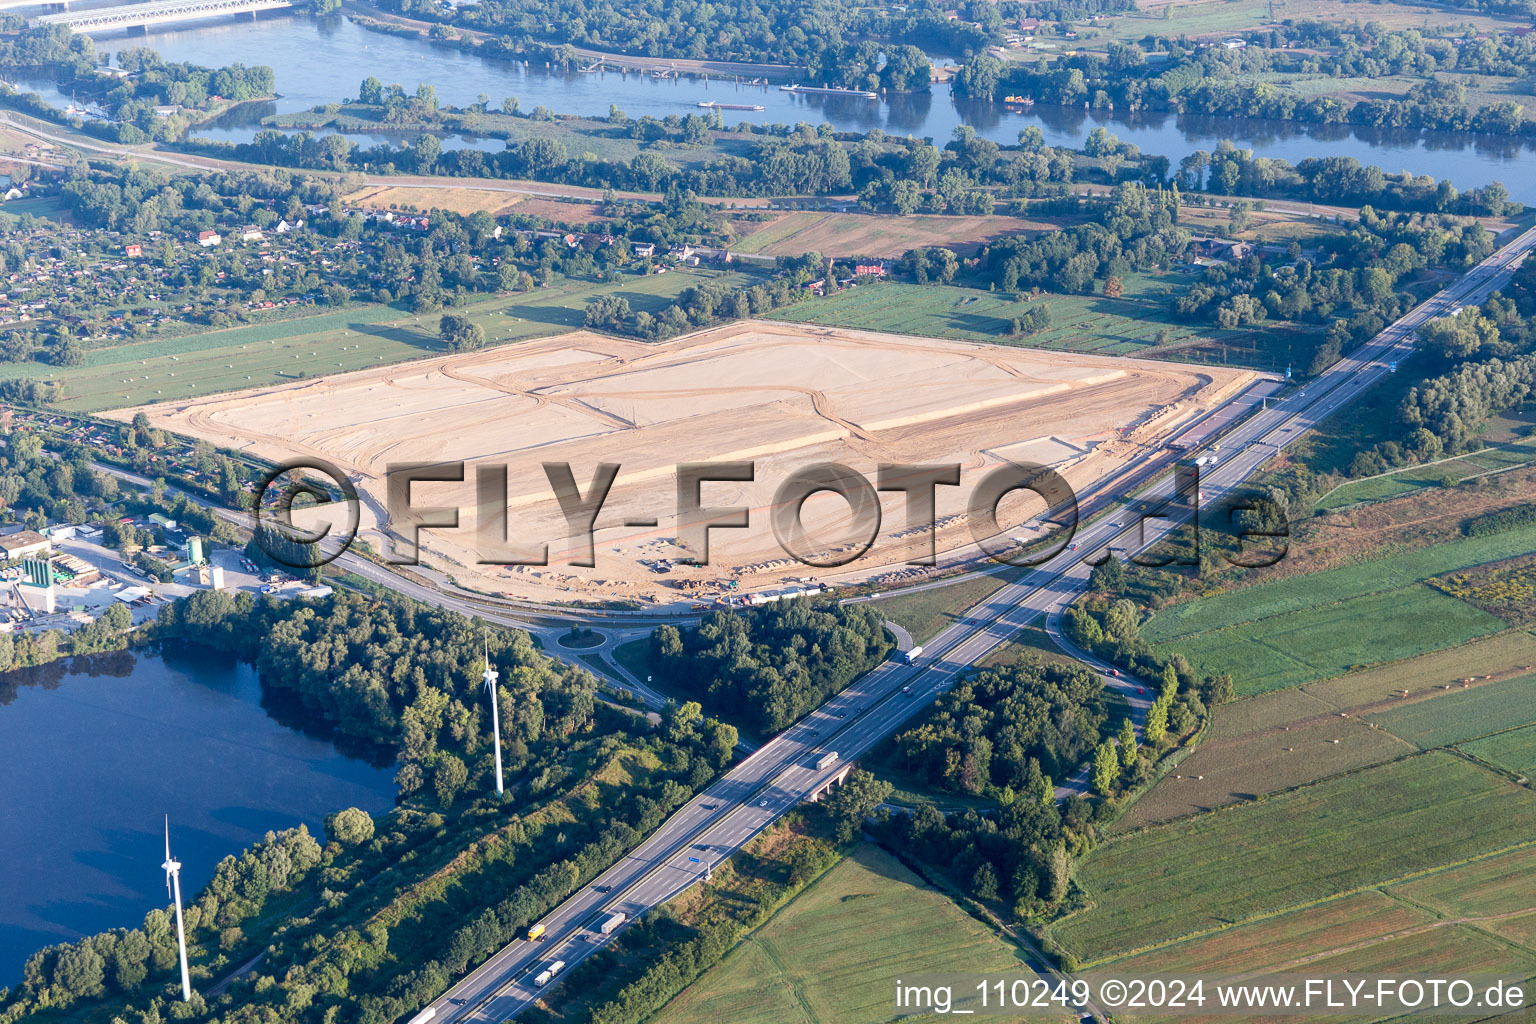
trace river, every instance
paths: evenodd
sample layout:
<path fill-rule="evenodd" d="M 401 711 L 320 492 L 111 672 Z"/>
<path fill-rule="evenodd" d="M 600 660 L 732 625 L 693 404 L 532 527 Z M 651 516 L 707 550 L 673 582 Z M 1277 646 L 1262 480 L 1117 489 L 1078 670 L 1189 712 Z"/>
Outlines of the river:
<path fill-rule="evenodd" d="M 393 806 L 392 769 L 290 726 L 298 716 L 264 708 L 262 688 L 252 666 L 209 650 L 183 648 L 112 653 L 0 674 L 0 748 L 6 755 L 7 780 L 0 793 L 0 941 L 0 987 L 19 981 L 27 955 L 44 946 L 115 926 L 138 926 L 147 910 L 168 904 L 164 882 L 162 820 L 169 813 L 173 852 L 183 864 L 183 892 L 190 895 L 208 881 L 222 856 L 240 851 L 267 832 L 306 823 L 319 838 L 325 814 L 352 805 L 377 813 Z"/>
<path fill-rule="evenodd" d="M 661 79 L 638 73 L 553 71 L 516 62 L 487 60 L 449 46 L 367 30 L 346 18 L 275 12 L 256 21 L 219 20 L 153 29 L 146 35 L 107 34 L 96 40 L 101 51 L 147 44 L 169 59 L 211 66 L 262 63 L 273 66 L 281 98 L 275 103 L 249 105 L 194 134 L 233 141 L 251 138 L 262 115 L 306 109 L 357 94 L 359 82 L 370 75 L 414 89 L 418 81 L 432 84 L 442 102 L 467 106 L 484 92 L 496 108 L 506 96 L 516 96 L 526 112 L 541 104 L 558 113 L 605 116 L 613 103 L 631 116 L 697 113 L 700 101 L 761 104 L 765 111 L 723 111 L 725 122 L 828 123 L 841 130 L 882 129 L 892 134 L 931 138 L 942 145 L 960 124 L 969 124 L 986 137 L 1011 144 L 1026 125 L 1039 125 L 1050 144 L 1079 147 L 1088 133 L 1101 124 L 1148 153 L 1167 155 L 1174 164 L 1196 149 L 1212 150 L 1223 137 L 1263 155 L 1297 161 L 1321 154 L 1352 156 L 1387 170 L 1448 177 L 1463 189 L 1501 180 L 1516 198 L 1536 206 L 1536 180 L 1519 173 L 1515 162 L 1527 154 L 1525 142 L 1495 137 L 1157 113 L 1132 114 L 1038 105 L 1025 112 L 955 97 L 944 84 L 922 94 L 893 96 L 889 101 L 835 96 L 799 95 L 717 79 Z M 500 148 L 498 140 L 449 140 L 447 144 Z M 398 137 L 382 134 L 358 139 L 362 144 Z"/>

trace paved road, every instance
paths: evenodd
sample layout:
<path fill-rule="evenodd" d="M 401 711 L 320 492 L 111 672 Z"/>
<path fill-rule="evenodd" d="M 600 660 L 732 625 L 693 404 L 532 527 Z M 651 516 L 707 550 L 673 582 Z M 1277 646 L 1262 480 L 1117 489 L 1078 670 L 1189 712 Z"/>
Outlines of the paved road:
<path fill-rule="evenodd" d="M 1062 610 L 1084 589 L 1091 559 L 1109 549 L 1131 554 L 1158 542 L 1178 521 L 1137 519 L 1129 510 L 1106 516 L 1082 529 L 1069 549 L 989 596 L 927 643 L 915 666 L 893 661 L 881 665 L 729 771 L 704 793 L 688 802 L 640 846 L 542 920 L 547 932 L 541 942 L 514 941 L 432 1004 L 440 1021 L 502 1021 L 518 1013 L 543 993 L 532 977 L 555 960 L 563 961 L 565 972 L 614 937 L 597 935 L 592 926 L 609 912 L 623 912 L 630 918 L 675 896 L 834 776 L 846 762 L 861 755 L 952 686 L 957 676 L 1043 614 L 1057 633 Z M 1233 490 L 1272 456 L 1390 371 L 1387 363 L 1411 352 L 1411 335 L 1419 326 L 1457 306 L 1480 302 L 1503 282 L 1536 243 L 1536 228 L 1523 233 L 1461 279 L 1409 313 L 1295 393 L 1253 413 L 1221 437 L 1217 465 L 1200 480 L 1207 505 Z M 1105 682 L 1123 691 L 1143 715 L 1149 699 L 1134 692 L 1137 681 L 1109 677 Z M 818 759 L 835 750 L 839 763 L 819 769 Z M 1171 494 L 1171 473 L 1159 486 Z"/>

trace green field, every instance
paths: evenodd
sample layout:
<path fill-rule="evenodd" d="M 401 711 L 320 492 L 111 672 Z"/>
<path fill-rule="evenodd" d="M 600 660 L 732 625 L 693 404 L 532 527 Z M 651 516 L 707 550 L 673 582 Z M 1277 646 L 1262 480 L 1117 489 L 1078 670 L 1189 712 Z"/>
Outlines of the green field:
<path fill-rule="evenodd" d="M 1451 486 L 1469 478 L 1528 464 L 1536 458 L 1536 440 L 1525 440 L 1512 445 L 1494 447 L 1443 461 L 1409 468 L 1344 484 L 1321 498 L 1316 507 L 1329 510 L 1364 502 L 1376 501 L 1399 496 L 1422 488 Z"/>
<path fill-rule="evenodd" d="M 1536 720 L 1536 711 L 1520 704 L 1521 689 L 1503 688 L 1536 662 L 1536 636 L 1518 628 L 1483 640 L 1295 688 L 1277 690 L 1219 706 L 1201 744 L 1114 823 L 1111 831 L 1122 832 L 1251 799 L 1415 753 L 1420 747 L 1378 725 L 1384 713 L 1423 722 L 1470 721 L 1474 709 L 1464 703 L 1470 695 L 1480 694 L 1484 723 L 1471 731 L 1489 732 Z M 1511 738 L 1507 763 L 1489 755 L 1482 759 L 1516 773 L 1521 741 Z M 1481 690 L 1462 690 L 1455 682 L 1472 674 L 1499 676 L 1499 683 L 1484 683 Z M 1522 739 L 1536 744 L 1536 731 Z"/>
<path fill-rule="evenodd" d="M 1425 749 L 1454 744 L 1536 722 L 1536 675 L 1526 675 L 1518 678 L 1483 684 L 1471 689 L 1458 689 L 1429 701 L 1419 702 L 1368 715 L 1367 720 L 1392 733 Z"/>
<path fill-rule="evenodd" d="M 941 630 L 954 622 L 968 608 L 987 597 L 1004 585 L 1007 578 L 999 573 L 978 576 L 946 586 L 891 597 L 874 603 L 884 617 L 906 628 L 911 634 L 915 643 L 925 643 Z"/>
<path fill-rule="evenodd" d="M 1151 642 L 1159 643 L 1410 585 L 1459 569 L 1536 552 L 1536 527 L 1528 527 L 1483 537 L 1469 538 L 1368 561 L 1237 589 L 1203 599 L 1177 604 L 1158 613 L 1142 627 L 1141 634 Z"/>
<path fill-rule="evenodd" d="M 1161 653 L 1184 653 L 1202 674 L 1231 674 L 1238 694 L 1249 695 L 1305 683 L 1379 662 L 1407 658 L 1501 631 L 1506 624 L 1494 616 L 1420 583 L 1269 617 L 1241 625 L 1183 637 L 1157 646 Z"/>
<path fill-rule="evenodd" d="M 1529 779 L 1536 775 L 1536 725 L 1497 734 L 1471 742 L 1462 744 L 1462 749 L 1476 757 L 1520 777 Z"/>
<path fill-rule="evenodd" d="M 898 976 L 923 972 L 1014 972 L 1022 967 L 1016 950 L 880 849 L 866 844 L 806 890 L 653 1018 L 654 1024 L 807 1024 L 937 1020 L 932 1016 L 898 1014 L 893 1004 L 893 982 Z"/>
<path fill-rule="evenodd" d="M 1142 830 L 1108 842 L 1084 861 L 1076 877 L 1093 902 L 1091 907 L 1050 927 L 1052 937 L 1089 963 L 1281 911 L 1531 841 L 1536 831 L 1536 794 L 1459 757 L 1437 752 L 1416 756 L 1333 779 L 1265 800 Z"/>
<path fill-rule="evenodd" d="M 436 335 L 440 314 L 412 314 L 393 307 L 373 305 L 307 317 L 88 351 L 85 365 L 72 368 L 39 367 L 35 364 L 8 364 L 0 368 L 0 377 L 29 377 L 62 382 L 66 391 L 59 405 L 69 411 L 88 412 L 271 385 L 442 354 L 444 350 Z M 581 328 L 587 303 L 596 296 L 615 292 L 627 298 L 633 309 L 655 312 L 669 304 L 679 292 L 717 273 L 680 271 L 663 275 L 626 276 L 614 284 L 568 281 L 528 293 L 486 298 L 453 311 L 468 315 L 484 329 L 489 346 Z M 730 272 L 728 281 L 747 281 L 748 277 Z"/>
<path fill-rule="evenodd" d="M 1187 280 L 1176 275 L 1130 275 L 1125 279 L 1125 294 L 1117 299 L 1094 295 L 1046 295 L 1039 298 L 960 287 L 890 283 L 866 286 L 803 302 L 770 314 L 773 319 L 831 326 L 1109 355 L 1155 356 L 1157 332 L 1167 329 L 1171 345 L 1205 338 L 1222 342 L 1234 359 L 1269 368 L 1272 361 L 1258 346 L 1259 333 L 1190 326 L 1176 321 L 1169 314 L 1167 294 L 1187 287 Z M 1021 340 L 1007 338 L 1011 320 L 1042 301 L 1051 315 L 1051 327 Z"/>

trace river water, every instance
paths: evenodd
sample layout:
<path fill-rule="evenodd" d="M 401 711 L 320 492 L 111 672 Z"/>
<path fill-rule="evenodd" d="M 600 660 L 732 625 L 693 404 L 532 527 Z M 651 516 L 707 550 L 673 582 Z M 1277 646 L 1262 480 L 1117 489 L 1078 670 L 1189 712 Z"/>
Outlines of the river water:
<path fill-rule="evenodd" d="M 516 96 L 526 112 L 541 104 L 557 113 L 605 116 L 613 103 L 631 116 L 697 113 L 699 101 L 761 104 L 765 111 L 724 111 L 725 122 L 830 123 L 837 129 L 864 131 L 877 127 L 895 135 L 931 138 L 942 145 L 960 124 L 969 124 L 986 137 L 1011 144 L 1026 125 L 1039 125 L 1050 144 L 1076 146 L 1099 124 L 1149 153 L 1167 155 L 1174 164 L 1196 149 L 1212 150 L 1223 137 L 1263 155 L 1297 161 L 1322 154 L 1353 156 L 1387 170 L 1448 177 L 1464 189 L 1501 180 L 1515 197 L 1536 206 L 1536 179 L 1518 172 L 1518 162 L 1530 156 L 1519 140 L 1450 133 L 1399 131 L 1155 113 L 1128 114 L 1038 105 L 1025 112 L 958 98 L 943 84 L 926 93 L 879 100 L 784 93 L 775 86 L 751 86 L 718 79 L 662 79 L 638 73 L 553 71 L 516 62 L 487 60 L 447 46 L 368 30 L 339 15 L 322 18 L 278 12 L 255 21 L 212 21 L 152 30 L 146 35 L 105 35 L 96 40 L 101 51 L 148 44 L 169 59 L 211 66 L 263 63 L 274 67 L 280 99 L 274 104 L 252 105 L 195 134 L 234 141 L 250 138 L 263 114 L 296 111 L 357 94 L 359 82 L 370 75 L 414 89 L 418 81 L 432 84 L 442 102 L 467 106 L 483 93 L 496 108 L 506 96 Z M 499 141 L 473 143 L 499 149 Z"/>
<path fill-rule="evenodd" d="M 1536 206 L 1536 178 L 1518 173 L 1518 162 L 1531 157 L 1522 141 L 1466 134 L 1373 129 L 1161 113 L 1124 113 L 1038 105 L 1025 112 L 956 97 L 942 84 L 923 94 L 893 96 L 887 100 L 785 93 L 775 86 L 750 86 L 722 79 L 663 79 L 638 73 L 554 71 L 517 62 L 488 60 L 445 45 L 365 29 L 345 17 L 274 12 L 257 20 L 219 20 L 153 29 L 146 35 L 104 34 L 96 40 L 102 52 L 147 44 L 169 59 L 213 66 L 262 63 L 274 67 L 280 99 L 275 103 L 247 105 L 193 134 L 237 142 L 251 138 L 262 115 L 306 109 L 356 95 L 361 81 L 370 75 L 414 89 L 419 81 L 434 85 L 440 101 L 459 106 L 473 103 L 482 92 L 497 109 L 504 97 L 516 96 L 525 112 L 542 105 L 557 113 L 606 116 L 612 103 L 631 116 L 697 113 L 699 101 L 760 104 L 765 111 L 723 111 L 725 123 L 829 123 L 841 130 L 881 129 L 894 135 L 930 138 L 942 145 L 962 123 L 999 142 L 1012 143 L 1026 125 L 1039 125 L 1050 144 L 1080 147 L 1085 136 L 1101 124 L 1147 153 L 1167 155 L 1175 166 L 1182 157 L 1226 138 L 1261 155 L 1296 161 L 1324 154 L 1352 156 L 1390 172 L 1405 170 L 1450 179 L 1463 189 L 1501 180 L 1515 198 Z M 500 150 L 499 140 L 448 139 L 446 145 Z M 401 140 L 399 135 L 353 136 L 361 144 Z M 69 99 L 46 87 L 38 89 L 56 103 Z"/>
<path fill-rule="evenodd" d="M 148 910 L 168 904 L 164 882 L 162 816 L 169 813 L 173 852 L 183 864 L 183 892 L 193 894 L 209 879 L 222 856 L 240 851 L 268 831 L 306 823 L 318 839 L 325 814 L 354 805 L 376 813 L 393 806 L 392 769 L 297 728 L 299 716 L 279 707 L 264 709 L 262 689 L 252 666 L 213 651 L 183 648 L 110 653 L 0 675 L 0 750 L 5 752 L 6 779 L 0 798 L 0 988 L 19 980 L 26 957 L 40 947 L 111 927 L 139 925 Z"/>

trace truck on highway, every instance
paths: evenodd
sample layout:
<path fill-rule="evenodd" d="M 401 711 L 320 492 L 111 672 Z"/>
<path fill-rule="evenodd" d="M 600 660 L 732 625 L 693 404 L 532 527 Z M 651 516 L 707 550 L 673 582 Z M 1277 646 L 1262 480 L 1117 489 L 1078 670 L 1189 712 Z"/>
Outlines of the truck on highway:
<path fill-rule="evenodd" d="M 823 770 L 832 766 L 838 762 L 839 756 L 834 750 L 821 755 L 816 762 L 816 769 Z"/>
<path fill-rule="evenodd" d="M 626 915 L 621 912 L 615 912 L 606 917 L 601 923 L 598 930 L 601 935 L 610 935 L 620 927 L 627 919 Z"/>
<path fill-rule="evenodd" d="M 410 1019 L 409 1024 L 425 1024 L 435 1018 L 437 1011 L 435 1007 L 429 1006 Z"/>
<path fill-rule="evenodd" d="M 916 660 L 923 652 L 923 648 L 920 644 L 905 652 L 904 661 L 907 665 L 914 664 Z"/>
<path fill-rule="evenodd" d="M 529 927 L 526 938 L 530 941 L 537 941 L 543 936 L 546 930 L 546 926 L 542 923 L 538 923 Z"/>
<path fill-rule="evenodd" d="M 544 969 L 535 976 L 534 981 L 535 985 L 539 987 L 545 986 L 565 965 L 564 960 L 554 960 L 547 965 Z"/>

